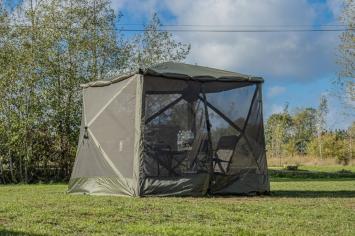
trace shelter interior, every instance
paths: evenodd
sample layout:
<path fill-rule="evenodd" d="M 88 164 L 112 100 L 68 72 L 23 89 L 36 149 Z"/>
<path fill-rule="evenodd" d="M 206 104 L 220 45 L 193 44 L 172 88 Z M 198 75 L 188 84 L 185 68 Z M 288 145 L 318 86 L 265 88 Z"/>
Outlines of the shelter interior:
<path fill-rule="evenodd" d="M 261 108 L 261 92 L 257 83 L 210 82 L 169 80 L 169 86 L 158 86 L 166 83 L 166 79 L 151 78 L 146 84 L 144 114 L 145 119 L 144 138 L 144 173 L 146 177 L 181 176 L 202 172 L 211 173 L 215 176 L 234 176 L 246 173 L 257 173 L 260 169 L 258 165 L 259 155 L 263 154 L 263 136 Z"/>

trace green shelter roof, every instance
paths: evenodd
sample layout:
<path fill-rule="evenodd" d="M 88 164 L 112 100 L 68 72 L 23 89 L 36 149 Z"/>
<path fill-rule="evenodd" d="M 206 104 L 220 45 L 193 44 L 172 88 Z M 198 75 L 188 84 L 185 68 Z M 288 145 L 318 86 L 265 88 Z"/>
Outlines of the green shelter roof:
<path fill-rule="evenodd" d="M 82 87 L 97 87 L 104 86 L 121 81 L 128 78 L 133 75 L 139 73 L 146 75 L 157 76 L 169 78 L 188 80 L 209 81 L 224 81 L 237 82 L 235 81 L 244 82 L 262 82 L 264 81 L 262 77 L 253 76 L 244 74 L 217 69 L 208 67 L 201 66 L 182 63 L 172 62 L 166 62 L 154 65 L 145 69 L 141 69 L 137 72 L 123 74 L 110 80 L 101 80 L 95 81 L 82 85 Z"/>
<path fill-rule="evenodd" d="M 179 79 L 189 79 L 207 81 L 215 80 L 224 81 L 244 81 L 263 82 L 263 79 L 260 77 L 252 76 L 239 73 L 222 70 L 208 67 L 201 66 L 182 63 L 170 62 L 164 62 L 166 63 L 161 63 L 150 67 L 143 71 L 144 74 L 174 78 Z"/>

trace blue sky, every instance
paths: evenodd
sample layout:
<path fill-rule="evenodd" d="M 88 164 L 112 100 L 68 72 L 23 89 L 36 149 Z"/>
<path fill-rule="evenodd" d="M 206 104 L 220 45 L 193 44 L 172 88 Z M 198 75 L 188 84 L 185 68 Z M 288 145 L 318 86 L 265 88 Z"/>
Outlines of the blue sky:
<path fill-rule="evenodd" d="M 264 113 L 266 117 L 275 112 L 280 112 L 287 103 L 291 112 L 303 107 L 317 107 L 321 95 L 327 96 L 329 103 L 328 126 L 332 129 L 347 127 L 354 119 L 348 116 L 343 115 L 344 110 L 340 103 L 333 95 L 332 82 L 336 79 L 339 68 L 336 62 L 337 46 L 339 42 L 339 33 L 329 32 L 322 32 L 318 33 L 258 33 L 217 34 L 197 33 L 174 33 L 177 39 L 187 43 L 191 43 L 192 49 L 187 62 L 251 74 L 260 75 L 265 78 L 264 93 Z M 113 1 L 113 7 L 123 13 L 122 23 L 146 23 L 151 15 L 156 11 L 164 24 L 196 24 L 225 25 L 276 25 L 309 25 L 340 24 L 338 20 L 342 5 L 342 0 L 229 0 L 199 0 L 191 1 L 185 0 L 165 1 L 149 0 L 145 1 L 131 0 Z"/>
<path fill-rule="evenodd" d="M 255 33 L 184 33 L 178 32 L 173 34 L 177 40 L 191 44 L 191 52 L 186 62 L 261 76 L 265 77 L 264 92 L 264 113 L 266 117 L 275 112 L 280 112 L 287 102 L 291 111 L 301 107 L 316 107 L 321 95 L 326 95 L 329 101 L 328 127 L 333 129 L 347 127 L 355 118 L 342 115 L 343 109 L 340 103 L 332 94 L 332 82 L 336 77 L 339 69 L 336 63 L 337 46 L 339 42 L 339 32 L 322 32 Z M 193 0 L 112 0 L 112 6 L 116 12 L 124 13 L 119 24 L 145 24 L 154 12 L 158 14 L 164 24 L 221 25 L 251 25 L 258 28 L 270 25 L 312 25 L 339 24 L 338 19 L 342 5 L 342 0 Z M 15 6 L 19 0 L 11 1 L 7 0 L 8 6 Z M 226 26 L 221 29 L 237 28 L 235 26 Z M 138 26 L 123 26 L 129 28 Z"/>

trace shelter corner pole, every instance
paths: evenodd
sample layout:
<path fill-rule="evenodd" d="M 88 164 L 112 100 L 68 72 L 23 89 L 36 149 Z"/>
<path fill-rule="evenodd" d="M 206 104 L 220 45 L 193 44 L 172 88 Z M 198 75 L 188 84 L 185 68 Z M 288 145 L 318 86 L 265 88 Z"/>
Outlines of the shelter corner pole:
<path fill-rule="evenodd" d="M 252 110 L 253 106 L 254 106 L 255 100 L 257 96 L 257 94 L 259 90 L 259 86 L 257 85 L 256 85 L 252 99 L 248 112 L 247 117 L 244 123 L 243 130 L 242 128 L 242 133 L 244 134 L 248 124 Z"/>
<path fill-rule="evenodd" d="M 202 83 L 201 90 L 202 94 L 204 103 L 205 114 L 206 124 L 208 136 L 208 151 L 209 169 L 209 177 L 208 194 L 210 191 L 211 186 L 213 179 L 214 181 L 213 159 L 212 141 L 211 134 L 211 126 L 209 118 L 207 101 L 205 92 Z"/>

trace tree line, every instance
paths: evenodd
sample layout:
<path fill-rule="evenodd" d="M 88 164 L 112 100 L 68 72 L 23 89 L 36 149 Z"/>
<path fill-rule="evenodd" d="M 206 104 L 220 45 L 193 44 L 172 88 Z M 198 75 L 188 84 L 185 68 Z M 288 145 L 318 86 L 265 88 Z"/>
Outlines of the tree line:
<path fill-rule="evenodd" d="M 288 106 L 286 105 L 282 112 L 273 114 L 268 119 L 265 126 L 266 145 L 268 157 L 273 158 L 292 157 L 296 155 L 303 156 L 310 155 L 321 159 L 330 158 L 336 159 L 338 163 L 347 164 L 354 158 L 355 150 L 353 143 L 355 136 L 355 121 L 349 128 L 342 130 L 341 129 L 333 130 L 327 129 L 326 122 L 326 117 L 328 110 L 327 100 L 325 96 L 322 96 L 318 108 L 300 108 L 292 113 L 288 111 Z"/>
<path fill-rule="evenodd" d="M 51 180 L 56 181 L 64 181 L 69 178 L 75 155 L 81 115 L 81 95 L 80 84 L 99 79 L 109 79 L 120 73 L 138 69 L 164 61 L 182 61 L 190 51 L 190 45 L 176 41 L 171 33 L 158 30 L 161 24 L 157 15 L 152 16 L 150 22 L 144 27 L 148 30 L 127 37 L 117 28 L 117 24 L 124 16 L 111 8 L 109 0 L 25 0 L 13 10 L 7 11 L 2 1 L 0 0 L 0 161 L 0 183 L 34 182 Z"/>

